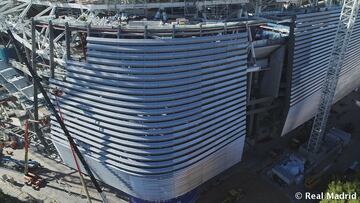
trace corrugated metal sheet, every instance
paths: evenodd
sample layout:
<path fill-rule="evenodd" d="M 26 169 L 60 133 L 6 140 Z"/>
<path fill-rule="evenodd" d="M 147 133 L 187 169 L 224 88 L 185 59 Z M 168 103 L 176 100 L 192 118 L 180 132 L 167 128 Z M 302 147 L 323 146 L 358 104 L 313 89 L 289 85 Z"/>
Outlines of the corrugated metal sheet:
<path fill-rule="evenodd" d="M 179 39 L 113 39 L 88 37 L 88 63 L 68 61 L 66 68 L 66 81 L 51 80 L 51 85 L 62 90 L 64 94 L 58 101 L 67 126 L 83 150 L 90 165 L 99 178 L 105 182 L 135 197 L 151 201 L 171 199 L 188 192 L 207 180 L 240 161 L 246 132 L 246 82 L 247 50 L 248 42 L 246 33 Z M 52 135 L 55 145 L 66 163 L 73 166 L 73 163 L 67 142 L 58 123 L 52 118 Z"/>
<path fill-rule="evenodd" d="M 290 99 L 290 106 L 287 118 L 283 130 L 283 134 L 285 134 L 313 117 L 316 113 L 322 86 L 326 72 L 330 54 L 333 44 L 337 25 L 339 18 L 340 10 L 337 9 L 333 10 L 297 15 L 296 17 L 294 35 L 294 52 L 292 68 L 291 88 Z M 360 77 L 360 61 L 359 63 L 360 56 L 359 52 L 360 46 L 360 18 L 358 17 L 349 45 L 341 73 L 335 98 L 335 102 L 340 99 L 360 85 L 359 79 Z"/>

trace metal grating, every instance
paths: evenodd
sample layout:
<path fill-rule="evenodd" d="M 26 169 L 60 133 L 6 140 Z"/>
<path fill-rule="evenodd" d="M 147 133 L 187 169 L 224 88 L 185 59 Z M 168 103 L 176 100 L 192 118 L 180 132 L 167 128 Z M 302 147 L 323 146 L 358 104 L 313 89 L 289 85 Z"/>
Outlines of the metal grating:
<path fill-rule="evenodd" d="M 177 39 L 128 39 L 88 38 L 88 52 L 87 63 L 68 61 L 66 68 L 66 81 L 51 80 L 51 85 L 62 90 L 64 94 L 58 101 L 67 126 L 86 155 L 87 160 L 94 171 L 104 182 L 138 198 L 155 201 L 171 199 L 184 194 L 241 160 L 241 156 L 246 132 L 246 76 L 248 39 L 246 33 L 240 33 L 217 36 Z M 52 126 L 52 135 L 54 143 L 65 162 L 69 165 L 73 165 L 66 139 L 53 117 Z"/>

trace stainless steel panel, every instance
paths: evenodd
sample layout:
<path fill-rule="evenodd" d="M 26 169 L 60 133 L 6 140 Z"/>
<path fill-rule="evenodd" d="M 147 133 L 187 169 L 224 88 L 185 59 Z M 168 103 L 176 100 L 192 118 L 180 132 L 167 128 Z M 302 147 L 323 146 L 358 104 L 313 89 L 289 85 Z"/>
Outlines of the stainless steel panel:
<path fill-rule="evenodd" d="M 87 63 L 68 61 L 66 68 L 66 81 L 51 80 L 51 86 L 61 89 L 64 94 L 59 98 L 52 97 L 54 104 L 59 104 L 65 123 L 76 140 L 99 179 L 135 197 L 151 201 L 166 200 L 185 194 L 210 178 L 240 161 L 246 132 L 246 77 L 248 40 L 246 33 L 178 39 L 114 39 L 89 37 Z M 58 123 L 52 118 L 52 134 L 54 143 L 66 163 L 73 167 L 70 149 Z"/>
<path fill-rule="evenodd" d="M 296 18 L 295 40 L 292 77 L 291 83 L 290 106 L 282 134 L 285 134 L 312 118 L 315 114 L 319 100 L 320 92 L 323 82 L 330 54 L 334 39 L 335 31 L 338 21 L 340 10 L 337 9 L 333 10 L 307 14 L 297 15 Z M 360 14 L 353 31 L 341 72 L 341 76 L 339 80 L 334 102 L 340 99 L 356 88 L 360 86 Z"/>

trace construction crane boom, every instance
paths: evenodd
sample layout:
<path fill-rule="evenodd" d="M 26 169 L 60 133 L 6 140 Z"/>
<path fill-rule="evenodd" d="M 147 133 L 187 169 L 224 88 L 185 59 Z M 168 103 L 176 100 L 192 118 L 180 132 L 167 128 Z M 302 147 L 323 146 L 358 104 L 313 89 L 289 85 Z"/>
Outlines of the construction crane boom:
<path fill-rule="evenodd" d="M 314 153 L 318 152 L 323 141 L 323 137 L 326 129 L 326 125 L 331 108 L 340 74 L 341 69 L 345 56 L 346 50 L 355 22 L 359 9 L 359 4 L 360 0 L 344 0 L 337 29 L 333 47 L 331 53 L 330 59 L 324 83 L 323 83 L 320 101 L 317 113 L 315 117 L 310 137 L 307 148 L 307 151 Z"/>

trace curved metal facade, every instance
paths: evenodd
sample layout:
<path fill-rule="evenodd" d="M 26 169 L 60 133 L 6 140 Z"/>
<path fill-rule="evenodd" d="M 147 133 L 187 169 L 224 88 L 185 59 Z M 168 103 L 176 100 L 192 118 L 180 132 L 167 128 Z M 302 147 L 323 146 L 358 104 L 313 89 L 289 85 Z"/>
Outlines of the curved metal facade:
<path fill-rule="evenodd" d="M 178 39 L 114 39 L 89 37 L 87 63 L 71 61 L 67 62 L 65 80 L 51 80 L 51 85 L 65 92 L 58 100 L 65 123 L 85 155 L 87 161 L 97 176 L 106 183 L 135 197 L 151 201 L 168 200 L 187 193 L 212 177 L 240 161 L 246 132 L 246 76 L 248 40 L 246 32 L 234 34 Z M 67 141 L 58 123 L 52 118 L 52 135 L 54 143 L 66 164 L 73 166 L 73 163 Z"/>
<path fill-rule="evenodd" d="M 294 50 L 292 68 L 291 88 L 289 102 L 290 107 L 283 130 L 282 134 L 285 134 L 312 118 L 316 113 L 320 97 L 321 89 L 329 60 L 330 53 L 333 45 L 335 34 L 339 19 L 340 10 L 337 9 L 333 10 L 297 15 L 296 17 L 294 33 Z M 341 76 L 339 80 L 334 103 L 356 88 L 360 86 L 360 14 L 356 22 L 349 44 L 341 72 Z"/>

